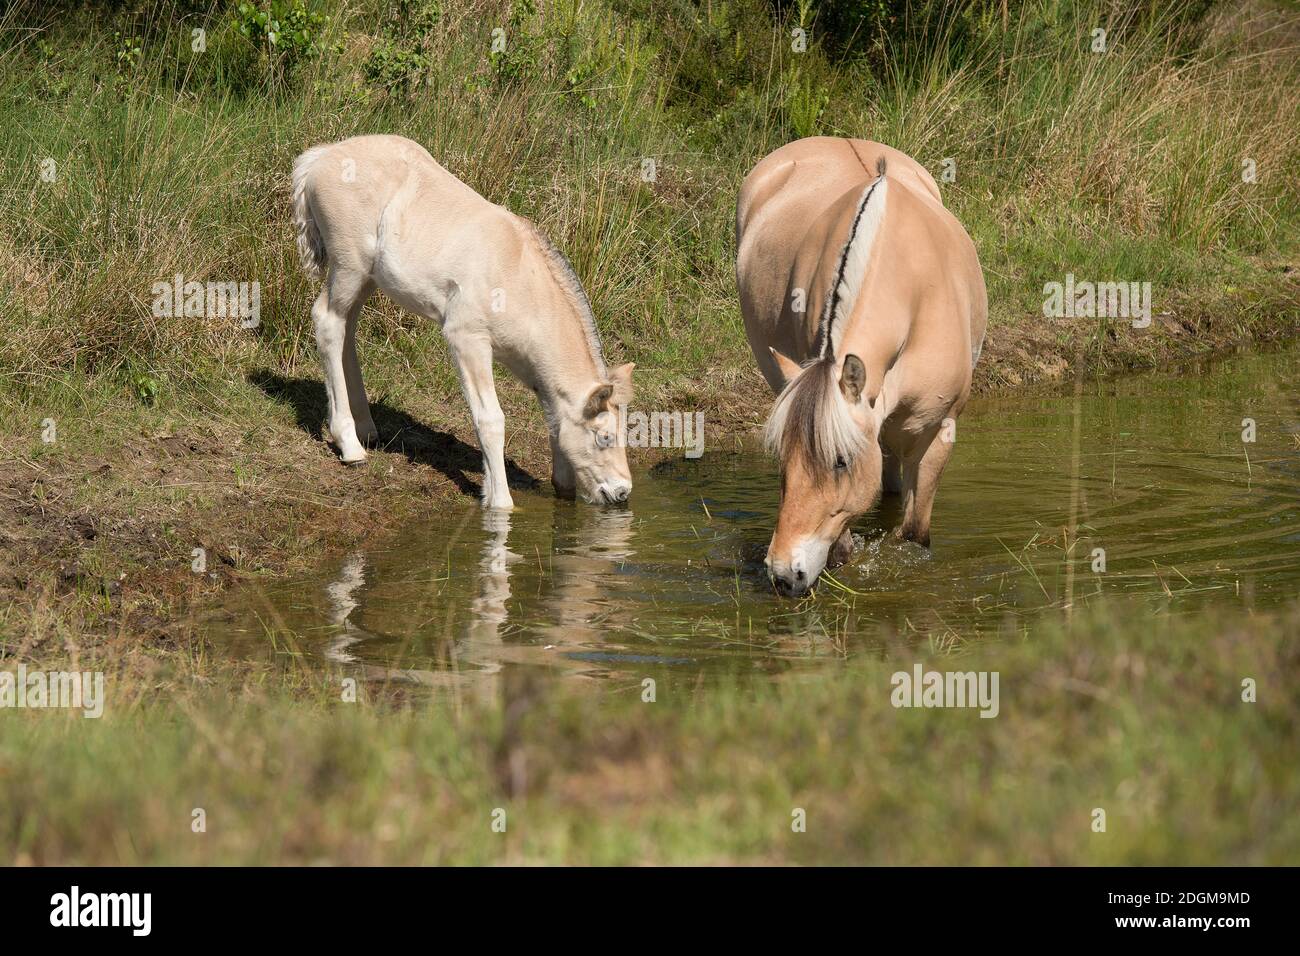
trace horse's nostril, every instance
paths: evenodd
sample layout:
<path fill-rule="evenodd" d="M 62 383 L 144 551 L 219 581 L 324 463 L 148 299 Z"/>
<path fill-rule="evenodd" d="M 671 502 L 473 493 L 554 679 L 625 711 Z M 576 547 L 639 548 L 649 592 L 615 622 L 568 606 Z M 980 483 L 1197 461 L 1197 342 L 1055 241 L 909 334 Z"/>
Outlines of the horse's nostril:
<path fill-rule="evenodd" d="M 624 488 L 617 493 L 616 498 L 618 502 L 625 502 L 628 500 L 630 493 L 630 489 Z"/>
<path fill-rule="evenodd" d="M 804 581 L 806 576 L 804 570 L 796 570 L 795 576 L 797 580 L 801 582 Z"/>

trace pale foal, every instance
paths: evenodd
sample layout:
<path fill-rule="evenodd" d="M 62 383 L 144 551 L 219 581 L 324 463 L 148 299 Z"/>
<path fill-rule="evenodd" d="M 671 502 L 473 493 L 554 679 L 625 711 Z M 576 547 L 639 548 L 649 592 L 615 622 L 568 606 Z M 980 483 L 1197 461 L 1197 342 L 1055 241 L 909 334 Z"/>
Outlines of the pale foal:
<path fill-rule="evenodd" d="M 513 508 L 504 461 L 506 422 L 494 388 L 493 361 L 498 360 L 537 394 L 549 425 L 555 490 L 596 503 L 623 502 L 632 490 L 624 444 L 618 440 L 616 408 L 630 401 L 632 364 L 606 369 L 589 303 L 568 261 L 528 221 L 484 199 L 437 163 L 421 145 L 399 136 L 363 136 L 308 149 L 293 164 L 293 215 L 304 269 L 324 282 L 312 312 L 326 386 L 329 414 L 324 436 L 336 446 L 345 464 L 365 461 L 365 445 L 378 440 L 356 354 L 356 320 L 365 302 L 377 288 L 408 310 L 438 322 L 451 350 L 484 456 L 483 505 L 492 508 Z"/>

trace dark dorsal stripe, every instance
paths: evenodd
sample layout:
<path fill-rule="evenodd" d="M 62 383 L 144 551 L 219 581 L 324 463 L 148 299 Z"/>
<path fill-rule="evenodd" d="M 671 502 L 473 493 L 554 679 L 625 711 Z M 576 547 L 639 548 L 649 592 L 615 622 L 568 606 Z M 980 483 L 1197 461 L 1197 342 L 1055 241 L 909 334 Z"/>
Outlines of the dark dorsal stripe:
<path fill-rule="evenodd" d="M 843 284 L 848 261 L 858 229 L 864 214 L 877 187 L 883 180 L 886 169 L 886 160 L 882 155 L 877 161 L 877 179 L 871 183 L 862 199 L 859 203 L 845 243 L 841 251 L 834 278 L 821 319 L 815 343 L 815 350 L 822 358 L 834 358 L 832 333 L 841 300 L 840 291 Z"/>

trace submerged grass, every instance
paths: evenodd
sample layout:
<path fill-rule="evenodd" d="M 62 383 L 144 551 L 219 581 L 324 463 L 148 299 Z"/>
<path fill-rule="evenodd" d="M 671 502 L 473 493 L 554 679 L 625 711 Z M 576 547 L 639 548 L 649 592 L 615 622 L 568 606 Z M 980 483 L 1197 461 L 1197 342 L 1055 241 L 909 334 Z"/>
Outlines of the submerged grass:
<path fill-rule="evenodd" d="M 280 668 L 218 666 L 196 654 L 113 657 L 104 716 L 96 721 L 57 711 L 12 711 L 0 723 L 0 860 L 9 863 L 783 863 L 1294 864 L 1300 857 L 1300 770 L 1292 757 L 1300 713 L 1289 685 L 1300 664 L 1300 611 L 1246 618 L 1215 615 L 1140 621 L 1096 606 L 1067 626 L 1047 627 L 1003 643 L 894 643 L 871 655 L 854 655 L 838 670 L 752 683 L 660 672 L 654 702 L 643 702 L 641 681 L 613 682 L 598 692 L 508 667 L 474 696 L 412 697 L 402 684 L 362 684 L 357 703 L 343 702 L 345 672 L 317 670 L 298 657 Z M 973 709 L 899 709 L 891 703 L 893 673 L 925 669 L 999 672 L 999 714 L 986 720 Z M 1256 681 L 1256 701 L 1243 701 L 1245 679 Z M 791 828 L 799 808 L 806 814 L 806 832 Z M 505 833 L 492 830 L 496 810 L 504 811 Z M 194 832 L 194 810 L 203 810 L 206 830 Z M 1105 811 L 1105 832 L 1094 831 L 1097 808 Z"/>

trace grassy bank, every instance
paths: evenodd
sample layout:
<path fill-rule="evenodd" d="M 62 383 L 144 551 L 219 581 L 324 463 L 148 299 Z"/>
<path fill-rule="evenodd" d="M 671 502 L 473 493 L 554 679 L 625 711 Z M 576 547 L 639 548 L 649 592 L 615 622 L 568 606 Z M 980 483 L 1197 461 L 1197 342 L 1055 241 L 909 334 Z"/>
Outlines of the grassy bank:
<path fill-rule="evenodd" d="M 1300 857 L 1300 775 L 1293 752 L 1300 708 L 1286 681 L 1300 664 L 1300 616 L 1167 618 L 1151 622 L 1094 609 L 1062 628 L 949 651 L 899 642 L 818 677 L 737 685 L 660 671 L 655 702 L 642 702 L 640 681 L 593 690 L 538 682 L 508 669 L 486 698 L 403 701 L 400 686 L 364 685 L 357 703 L 343 702 L 340 675 L 294 659 L 275 670 L 214 665 L 198 656 L 150 654 L 135 646 L 81 658 L 81 668 L 108 667 L 107 707 L 98 721 L 61 711 L 9 711 L 0 724 L 0 861 L 7 863 L 783 863 L 1294 864 Z M 999 713 L 984 720 L 973 710 L 897 709 L 890 702 L 892 674 L 921 662 L 927 669 L 999 671 Z M 1242 702 L 1242 680 L 1257 680 L 1257 702 Z M 505 811 L 505 833 L 491 829 L 497 808 Z M 792 830 L 797 808 L 806 812 L 805 832 Z M 1105 832 L 1093 830 L 1096 809 L 1105 810 Z M 197 808 L 207 829 L 194 832 Z"/>

